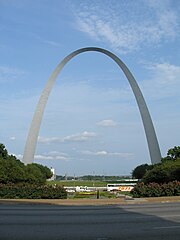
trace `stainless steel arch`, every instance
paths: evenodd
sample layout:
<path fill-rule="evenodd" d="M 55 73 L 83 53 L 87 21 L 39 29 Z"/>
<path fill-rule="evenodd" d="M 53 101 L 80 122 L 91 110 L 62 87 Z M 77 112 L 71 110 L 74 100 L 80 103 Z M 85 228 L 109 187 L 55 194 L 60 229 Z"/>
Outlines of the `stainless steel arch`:
<path fill-rule="evenodd" d="M 24 151 L 23 160 L 24 164 L 28 164 L 33 162 L 40 126 L 46 104 L 54 83 L 58 75 L 67 62 L 69 62 L 72 58 L 81 53 L 90 51 L 94 51 L 102 53 L 108 56 L 114 60 L 122 70 L 127 78 L 134 94 L 138 105 L 142 120 L 147 140 L 151 161 L 152 164 L 155 164 L 161 162 L 161 155 L 159 146 L 154 128 L 153 123 L 143 96 L 141 91 L 135 79 L 125 64 L 115 55 L 111 52 L 101 48 L 93 47 L 88 47 L 86 48 L 82 48 L 75 51 L 70 54 L 63 59 L 58 65 L 52 73 L 45 86 L 38 103 L 36 108 L 27 139 Z"/>

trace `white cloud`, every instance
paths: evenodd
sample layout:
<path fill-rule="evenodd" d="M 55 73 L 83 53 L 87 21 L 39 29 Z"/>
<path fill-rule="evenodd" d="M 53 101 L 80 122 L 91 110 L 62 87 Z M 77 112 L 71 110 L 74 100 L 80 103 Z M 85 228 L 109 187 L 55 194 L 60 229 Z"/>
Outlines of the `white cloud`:
<path fill-rule="evenodd" d="M 108 152 L 106 151 L 99 151 L 95 153 L 94 154 L 98 156 L 103 156 L 108 155 Z"/>
<path fill-rule="evenodd" d="M 36 34 L 31 32 L 32 33 L 29 33 L 32 37 L 43 43 L 54 47 L 59 47 L 63 45 L 61 44 L 60 43 L 53 40 L 45 39 Z"/>
<path fill-rule="evenodd" d="M 34 159 L 37 160 L 62 160 L 66 161 L 69 159 L 67 157 L 60 155 L 54 155 L 54 156 L 46 154 L 38 154 L 40 155 L 35 155 Z"/>
<path fill-rule="evenodd" d="M 64 153 L 61 153 L 57 151 L 53 151 L 46 153 L 42 154 L 38 154 L 34 156 L 34 160 L 59 160 L 68 161 L 69 159 L 68 155 Z M 18 159 L 22 160 L 23 156 L 22 154 L 11 154 L 17 157 Z"/>
<path fill-rule="evenodd" d="M 37 155 L 35 155 L 34 158 L 36 160 L 53 160 L 53 157 L 52 156 L 48 156 L 39 154 Z"/>
<path fill-rule="evenodd" d="M 45 43 L 51 46 L 58 47 L 63 46 L 59 43 L 54 41 L 48 40 L 44 40 L 44 44 Z"/>
<path fill-rule="evenodd" d="M 115 121 L 111 120 L 103 120 L 97 123 L 98 126 L 110 127 L 114 127 L 118 125 L 117 124 Z"/>
<path fill-rule="evenodd" d="M 149 64 L 146 68 L 150 69 L 152 75 L 150 79 L 145 79 L 147 80 L 142 82 L 143 92 L 148 92 L 148 95 L 156 99 L 161 99 L 171 97 L 179 97 L 179 93 L 180 83 L 179 79 L 180 73 L 180 66 L 178 66 L 168 63 L 157 63 L 155 64 Z"/>
<path fill-rule="evenodd" d="M 73 135 L 66 136 L 62 138 L 56 137 L 47 138 L 49 137 L 43 137 L 39 136 L 38 138 L 38 142 L 45 144 L 44 143 L 50 144 L 48 143 L 57 143 L 74 142 L 83 142 L 88 140 L 92 138 L 97 136 L 97 134 L 93 132 L 89 132 L 85 131 L 84 132 L 75 134 Z"/>
<path fill-rule="evenodd" d="M 150 69 L 152 69 L 154 73 L 154 75 L 158 81 L 159 82 L 162 84 L 169 86 L 173 84 L 173 85 L 179 83 L 180 70 L 180 66 L 176 66 L 168 63 L 159 63 L 155 64 L 152 64 L 150 67 Z"/>
<path fill-rule="evenodd" d="M 149 1 L 138 3 L 135 1 L 133 2 L 129 3 L 121 2 L 119 5 L 117 2 L 113 4 L 108 3 L 104 3 L 103 7 L 102 9 L 102 5 L 97 2 L 93 2 L 91 6 L 88 2 L 88 8 L 85 3 L 81 5 L 79 10 L 76 10 L 77 25 L 76 27 L 81 31 L 87 34 L 96 41 L 100 41 L 109 44 L 113 49 L 122 53 L 130 52 L 140 48 L 144 45 L 150 45 L 159 44 L 161 40 L 174 39 L 179 33 L 177 21 L 178 15 L 174 8 L 173 10 L 167 1 L 157 1 L 158 3 L 153 3 L 153 1 Z M 122 10 L 126 8 L 126 11 Z"/>
<path fill-rule="evenodd" d="M 22 154 L 16 154 L 12 153 L 12 155 L 14 155 L 17 159 L 22 160 L 23 156 Z"/>
<path fill-rule="evenodd" d="M 15 139 L 16 141 L 16 137 L 12 136 L 11 138 L 10 136 L 10 140 L 14 141 Z"/>
<path fill-rule="evenodd" d="M 130 153 L 114 152 L 109 152 L 105 150 L 97 151 L 97 152 L 86 150 L 81 151 L 82 154 L 96 156 L 116 156 L 122 158 L 130 159 L 134 158 L 134 154 Z"/>
<path fill-rule="evenodd" d="M 22 70 L 15 68 L 4 66 L 0 66 L 0 82 L 4 83 L 9 82 L 10 82 L 20 79 L 26 75 L 26 72 Z"/>
<path fill-rule="evenodd" d="M 52 151 L 48 152 L 48 155 L 53 156 L 58 156 L 59 155 L 67 157 L 69 155 L 67 153 L 56 151 Z"/>
<path fill-rule="evenodd" d="M 64 137 L 63 140 L 63 142 L 72 141 L 78 141 L 76 142 L 87 141 L 88 139 L 92 139 L 91 138 L 96 136 L 97 134 L 93 132 L 89 132 L 85 131 L 82 133 L 76 134 Z"/>
<path fill-rule="evenodd" d="M 62 142 L 62 139 L 57 137 L 48 137 L 50 138 L 46 137 L 39 136 L 38 138 L 38 142 L 44 144 L 54 143 L 58 142 Z"/>

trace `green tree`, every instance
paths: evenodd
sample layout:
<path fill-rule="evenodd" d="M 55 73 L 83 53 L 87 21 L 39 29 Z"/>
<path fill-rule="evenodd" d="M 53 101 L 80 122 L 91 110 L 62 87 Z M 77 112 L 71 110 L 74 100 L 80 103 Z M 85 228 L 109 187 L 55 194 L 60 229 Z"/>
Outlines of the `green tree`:
<path fill-rule="evenodd" d="M 19 160 L 14 156 L 13 155 L 9 155 L 8 152 L 3 144 L 0 144 L 0 183 L 5 183 L 3 184 L 12 183 L 24 183 L 39 184 L 43 184 L 47 181 L 45 180 L 49 178 L 52 176 L 51 170 L 47 167 L 39 164 L 33 163 L 34 164 L 29 164 L 26 166 Z"/>
<path fill-rule="evenodd" d="M 6 167 L 4 163 L 5 161 L 2 159 L 0 159 L 0 183 L 7 183 L 8 179 L 6 178 L 8 178 L 6 172 L 7 174 L 6 170 Z"/>
<path fill-rule="evenodd" d="M 168 154 L 166 154 L 170 157 L 172 158 L 170 159 L 177 160 L 179 157 L 180 159 L 180 146 L 175 146 L 175 147 L 168 150 Z"/>
<path fill-rule="evenodd" d="M 180 146 L 175 146 L 175 147 L 168 150 L 167 155 L 166 157 L 162 158 L 162 162 L 171 161 L 179 161 L 180 159 Z"/>
<path fill-rule="evenodd" d="M 20 161 L 13 159 L 9 159 L 5 160 L 1 159 L 0 162 L 0 183 L 16 183 L 23 182 L 25 179 L 25 174 L 24 167 L 22 164 L 22 166 L 17 163 Z"/>
<path fill-rule="evenodd" d="M 137 166 L 132 172 L 132 177 L 138 179 L 143 179 L 141 178 L 145 175 L 147 171 L 153 168 L 153 166 L 151 165 L 145 164 L 144 164 Z"/>
<path fill-rule="evenodd" d="M 9 158 L 8 157 L 8 152 L 5 148 L 5 147 L 1 142 L 0 145 L 0 158 L 5 159 Z"/>
<path fill-rule="evenodd" d="M 44 184 L 46 180 L 44 177 L 44 176 L 39 167 L 36 166 L 36 164 L 27 164 L 29 165 L 25 166 L 26 180 L 26 182 L 33 184 Z"/>
<path fill-rule="evenodd" d="M 147 172 L 144 176 L 142 180 L 145 183 L 149 183 L 153 182 L 160 183 L 166 183 L 177 180 L 178 181 L 180 181 L 180 161 L 169 161 L 171 162 L 166 162 L 159 164 L 155 165 L 152 170 L 147 171 Z"/>
<path fill-rule="evenodd" d="M 33 163 L 33 167 L 34 166 L 38 167 L 43 175 L 43 176 L 45 180 L 51 178 L 52 177 L 52 173 L 50 169 L 46 166 L 40 165 L 42 164 Z"/>

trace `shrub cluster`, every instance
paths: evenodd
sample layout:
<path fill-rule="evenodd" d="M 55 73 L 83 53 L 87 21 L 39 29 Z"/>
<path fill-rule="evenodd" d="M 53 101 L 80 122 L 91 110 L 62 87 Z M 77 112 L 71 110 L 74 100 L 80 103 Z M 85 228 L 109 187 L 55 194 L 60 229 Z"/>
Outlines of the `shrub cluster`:
<path fill-rule="evenodd" d="M 180 182 L 178 181 L 174 181 L 172 182 L 164 183 L 158 184 L 160 183 L 154 183 L 144 184 L 143 182 L 136 185 L 132 191 L 131 192 L 133 196 L 134 197 L 138 197 L 136 198 L 143 197 L 153 197 L 170 196 L 180 196 Z"/>
<path fill-rule="evenodd" d="M 65 189 L 63 187 L 59 186 L 54 187 L 54 186 L 47 185 L 43 185 L 23 184 L 0 184 L 0 198 L 3 199 L 66 199 L 67 197 L 67 193 Z"/>

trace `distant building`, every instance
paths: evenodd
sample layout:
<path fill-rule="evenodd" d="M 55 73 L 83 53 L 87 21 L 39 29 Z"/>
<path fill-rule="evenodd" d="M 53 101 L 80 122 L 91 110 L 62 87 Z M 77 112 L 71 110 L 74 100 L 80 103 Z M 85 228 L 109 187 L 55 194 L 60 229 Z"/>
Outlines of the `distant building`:
<path fill-rule="evenodd" d="M 55 169 L 51 167 L 51 169 L 50 169 L 52 173 L 53 174 L 51 178 L 48 179 L 48 181 L 52 181 L 56 179 Z"/>

